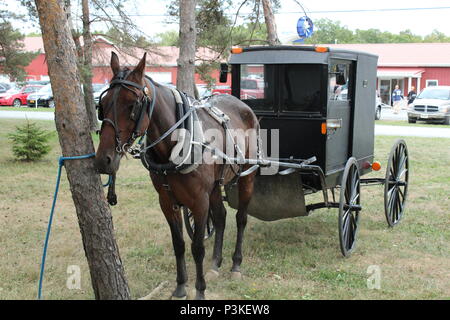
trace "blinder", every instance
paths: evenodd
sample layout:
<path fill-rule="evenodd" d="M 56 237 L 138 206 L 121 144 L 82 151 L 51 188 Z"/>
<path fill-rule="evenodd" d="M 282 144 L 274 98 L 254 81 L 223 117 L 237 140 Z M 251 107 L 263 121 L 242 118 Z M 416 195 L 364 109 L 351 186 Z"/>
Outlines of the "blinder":
<path fill-rule="evenodd" d="M 139 100 L 136 101 L 133 106 L 132 111 L 130 115 L 130 119 L 135 122 L 138 121 L 140 116 L 142 112 L 143 107 L 145 103 L 145 96 L 143 99 Z"/>

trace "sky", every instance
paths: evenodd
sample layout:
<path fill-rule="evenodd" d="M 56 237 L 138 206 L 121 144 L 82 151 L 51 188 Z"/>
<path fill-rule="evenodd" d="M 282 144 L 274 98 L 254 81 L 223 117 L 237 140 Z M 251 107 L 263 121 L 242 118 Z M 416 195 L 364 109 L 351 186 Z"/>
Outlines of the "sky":
<path fill-rule="evenodd" d="M 275 17 L 279 36 L 282 41 L 291 38 L 296 35 L 296 28 L 297 20 L 304 15 L 302 8 L 297 4 L 300 3 L 313 22 L 321 18 L 326 18 L 339 21 L 352 30 L 374 28 L 395 33 L 409 28 L 414 34 L 424 36 L 436 29 L 450 36 L 450 1 L 436 0 L 421 1 L 417 0 L 400 0 L 396 1 L 388 0 L 367 1 L 359 0 L 334 1 L 326 0 L 280 0 L 281 7 Z M 167 11 L 166 6 L 171 0 L 136 0 L 136 6 L 131 6 L 126 9 L 133 15 L 133 19 L 144 33 L 151 36 L 170 29 L 178 30 L 177 23 L 168 23 Z M 5 0 L 10 10 L 18 10 L 18 0 Z M 19 26 L 23 32 L 33 31 L 33 27 L 25 23 Z M 80 1 L 72 0 L 75 11 Z M 248 13 L 251 8 L 247 7 L 246 9 L 242 9 L 242 13 Z M 102 29 L 99 24 L 92 29 Z M 231 17 L 236 13 L 232 11 L 228 13 Z M 234 0 L 238 3 L 243 0 Z M 420 10 L 417 8 L 430 8 Z"/>

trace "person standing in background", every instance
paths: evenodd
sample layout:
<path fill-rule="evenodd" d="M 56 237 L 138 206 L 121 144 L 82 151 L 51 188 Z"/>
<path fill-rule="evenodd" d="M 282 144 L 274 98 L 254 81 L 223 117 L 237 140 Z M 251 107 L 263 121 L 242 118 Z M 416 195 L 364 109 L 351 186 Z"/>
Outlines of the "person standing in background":
<path fill-rule="evenodd" d="M 408 104 L 408 105 L 412 103 L 415 99 L 417 95 L 416 90 L 415 92 L 415 88 L 416 87 L 412 86 L 410 91 L 409 92 L 407 96 Z"/>
<path fill-rule="evenodd" d="M 403 97 L 402 92 L 399 88 L 399 85 L 396 85 L 394 90 L 392 93 L 393 110 L 394 114 L 398 114 L 399 110 L 400 110 L 401 104 Z"/>

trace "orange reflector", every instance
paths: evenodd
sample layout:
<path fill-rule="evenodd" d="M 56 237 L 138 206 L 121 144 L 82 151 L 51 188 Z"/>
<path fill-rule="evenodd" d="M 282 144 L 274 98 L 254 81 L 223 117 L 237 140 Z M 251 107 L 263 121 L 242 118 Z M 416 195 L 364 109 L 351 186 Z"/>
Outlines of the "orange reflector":
<path fill-rule="evenodd" d="M 321 132 L 323 135 L 327 134 L 327 123 L 325 122 L 324 121 L 321 125 Z"/>
<path fill-rule="evenodd" d="M 322 53 L 327 52 L 328 52 L 328 48 L 326 47 L 315 47 L 315 51 L 318 52 Z"/>
<path fill-rule="evenodd" d="M 243 52 L 243 48 L 237 47 L 235 47 L 231 49 L 231 53 L 235 54 L 239 54 Z"/>
<path fill-rule="evenodd" d="M 379 171 L 381 168 L 381 163 L 377 161 L 375 161 L 372 165 L 372 169 L 375 171 Z"/>

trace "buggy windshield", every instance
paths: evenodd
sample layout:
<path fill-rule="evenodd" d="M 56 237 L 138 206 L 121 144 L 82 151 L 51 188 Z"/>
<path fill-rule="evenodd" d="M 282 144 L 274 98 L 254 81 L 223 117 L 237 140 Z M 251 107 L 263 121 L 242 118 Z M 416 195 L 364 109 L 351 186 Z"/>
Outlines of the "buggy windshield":
<path fill-rule="evenodd" d="M 314 64 L 240 64 L 239 98 L 256 111 L 275 112 L 319 113 L 322 109 L 323 73 L 324 65 Z"/>

